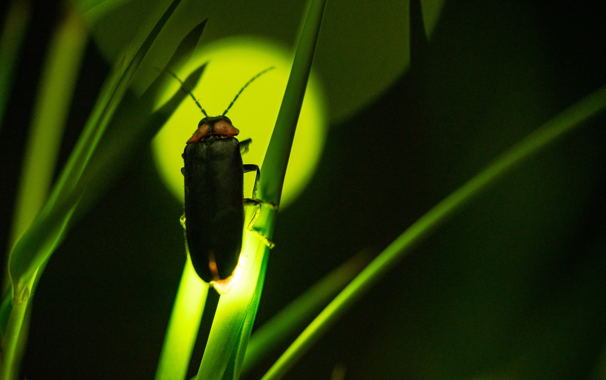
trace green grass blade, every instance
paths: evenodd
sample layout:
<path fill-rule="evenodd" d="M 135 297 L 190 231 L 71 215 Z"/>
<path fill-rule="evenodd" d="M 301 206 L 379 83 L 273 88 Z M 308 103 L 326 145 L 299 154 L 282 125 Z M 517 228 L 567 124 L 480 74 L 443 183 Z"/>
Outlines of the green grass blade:
<path fill-rule="evenodd" d="M 235 350 L 234 354 L 230 357 L 223 380 L 235 380 L 239 379 L 246 353 L 250 335 L 253 327 L 260 301 L 264 282 L 267 264 L 269 255 L 264 254 L 258 279 L 254 294 L 247 309 L 243 325 L 239 332 L 237 344 L 238 349 Z M 263 249 L 267 250 L 267 246 Z"/>
<path fill-rule="evenodd" d="M 34 111 L 27 150 L 18 191 L 11 241 L 15 241 L 32 221 L 41 208 L 47 196 L 57 156 L 60 146 L 65 122 L 83 53 L 88 38 L 87 29 L 79 14 L 68 9 L 53 36 L 49 49 Z M 12 327 L 4 339 L 5 362 L 2 368 L 2 376 L 6 379 L 14 378 L 24 344 L 21 333 L 27 309 L 27 304 L 17 306 L 11 313 L 3 312 L 3 317 L 8 318 L 6 325 Z M 27 291 L 24 296 L 30 296 Z M 64 229 L 62 224 L 59 228 Z"/>
<path fill-rule="evenodd" d="M 140 123 L 128 124 L 126 119 L 118 117 L 115 123 L 118 127 L 113 130 L 118 132 L 111 138 L 105 139 L 93 156 L 85 169 L 76 191 L 71 192 L 74 197 L 78 195 L 77 201 L 73 202 L 71 198 L 65 198 L 54 207 L 49 215 L 42 215 L 36 219 L 37 224 L 28 230 L 29 239 L 23 239 L 21 249 L 26 252 L 33 252 L 38 249 L 40 241 L 47 241 L 47 246 L 43 247 L 49 256 L 62 237 L 65 233 L 68 223 L 73 220 L 72 216 L 76 208 L 80 214 L 87 208 L 109 183 L 112 175 L 116 175 L 116 168 L 129 157 L 145 147 L 187 95 L 182 92 L 178 92 L 160 108 L 150 115 L 158 91 L 161 87 L 158 79 L 158 84 L 151 87 L 146 94 L 135 103 L 127 101 L 130 105 L 123 110 L 122 115 L 136 115 L 141 118 Z M 11 319 L 8 309 L 11 305 L 10 296 L 3 304 L 3 308 L 0 314 L 2 326 L 7 326 L 7 337 L 17 337 L 9 332 L 20 331 L 20 325 L 16 324 L 24 314 L 26 304 L 20 305 L 11 312 L 19 313 Z M 185 81 L 186 85 L 194 86 L 199 80 L 205 67 L 201 67 L 190 75 Z M 25 289 L 35 289 L 46 261 L 42 261 L 41 265 L 37 269 L 34 284 L 28 283 Z M 195 28 L 197 34 L 203 31 L 199 28 Z M 5 322 L 12 319 L 13 324 Z M 81 207 L 82 203 L 86 203 L 85 207 Z"/>
<path fill-rule="evenodd" d="M 239 267 L 243 278 L 236 282 L 233 289 L 228 294 L 221 297 L 197 378 L 207 380 L 211 379 L 238 378 L 240 364 L 243 360 L 251 329 L 256 313 L 263 282 L 269 250 L 264 240 L 257 235 L 245 232 L 245 234 Z M 314 0 L 310 7 L 299 39 L 291 72 L 283 100 L 262 168 L 262 174 L 259 186 L 259 198 L 265 202 L 275 205 L 279 204 L 281 192 L 289 155 L 310 71 L 325 4 L 325 0 Z M 264 237 L 271 240 L 277 209 L 266 205 L 260 206 L 259 216 L 255 224 L 255 231 Z M 252 214 L 249 209 L 246 220 L 250 220 Z"/>
<path fill-rule="evenodd" d="M 236 367 L 239 356 L 238 350 L 246 347 L 250 330 L 250 325 L 254 320 L 263 283 L 265 268 L 267 264 L 266 245 L 253 234 L 247 233 L 244 238 L 241 257 L 231 290 L 220 298 L 198 374 L 196 378 L 200 380 L 224 379 L 227 374 L 237 373 Z M 254 211 L 251 206 L 246 213 L 246 219 L 251 218 Z"/>
<path fill-rule="evenodd" d="M 147 147 L 149 143 L 187 94 L 180 90 L 168 101 L 150 116 L 146 117 L 144 121 L 132 120 L 132 115 L 147 115 L 152 110 L 159 91 L 168 77 L 160 75 L 145 92 L 137 104 L 140 111 L 135 113 L 130 106 L 118 111 L 111 130 L 100 146 L 83 176 L 83 183 L 98 193 L 102 184 L 97 185 L 96 181 L 108 167 L 113 167 L 115 163 L 125 161 L 127 156 L 135 155 L 139 148 Z M 188 260 L 184 270 L 166 334 L 155 379 L 185 379 L 209 287 L 199 279 Z M 206 19 L 183 38 L 169 62 L 169 67 L 182 63 L 195 49 L 203 33 Z M 186 88 L 192 88 L 196 86 L 205 69 L 205 65 L 192 72 L 183 82 Z M 86 202 L 92 202 L 95 194 L 88 192 Z"/>
<path fill-rule="evenodd" d="M 450 217 L 489 186 L 493 184 L 518 164 L 579 127 L 586 121 L 606 109 L 606 85 L 562 112 L 526 137 L 495 160 L 482 171 L 431 209 L 405 231 L 374 260 L 331 302 L 292 344 L 264 376 L 263 380 L 280 379 L 294 364 L 345 311 L 414 248 L 419 243 Z"/>
<path fill-rule="evenodd" d="M 164 341 L 155 380 L 182 380 L 186 377 L 191 355 L 196 339 L 208 291 L 208 284 L 200 280 L 193 268 L 189 259 L 184 267 L 182 276 Z"/>
<path fill-rule="evenodd" d="M 243 374 L 247 373 L 259 362 L 285 342 L 307 322 L 357 275 L 370 261 L 370 257 L 364 250 L 331 272 L 325 277 L 292 302 L 265 324 L 255 331 L 249 342 L 242 370 Z"/>
<path fill-rule="evenodd" d="M 310 72 L 325 5 L 326 0 L 313 0 L 309 8 L 307 17 L 300 35 L 290 75 L 276 123 L 261 169 L 263 175 L 259 184 L 259 190 L 260 198 L 266 202 L 279 205 L 282 188 L 296 127 Z"/>
<path fill-rule="evenodd" d="M 80 0 L 78 1 L 74 1 L 74 4 L 80 8 L 84 14 L 84 15 L 91 24 L 94 24 L 98 21 L 103 17 L 123 5 L 131 1 L 132 0 Z"/>

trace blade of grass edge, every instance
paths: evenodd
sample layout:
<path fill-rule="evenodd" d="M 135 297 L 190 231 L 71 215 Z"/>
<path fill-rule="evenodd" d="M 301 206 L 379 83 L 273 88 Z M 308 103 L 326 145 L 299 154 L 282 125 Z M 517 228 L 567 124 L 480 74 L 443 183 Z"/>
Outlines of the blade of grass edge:
<path fill-rule="evenodd" d="M 244 326 L 247 322 L 251 327 L 256 313 L 258 302 L 254 302 L 255 293 L 260 297 L 262 283 L 257 283 L 264 279 L 266 264 L 268 259 L 269 249 L 256 235 L 245 233 L 244 247 L 241 257 L 246 256 L 245 252 L 251 252 L 251 263 L 246 267 L 256 273 L 245 273 L 248 279 L 220 299 L 199 371 L 196 378 L 205 380 L 214 379 L 222 379 L 225 373 L 233 373 L 234 379 L 239 376 L 239 368 L 233 367 L 227 369 L 228 365 L 237 366 L 242 362 L 249 338 L 250 329 L 244 330 Z M 313 0 L 310 5 L 300 35 L 291 71 L 277 120 L 261 170 L 262 174 L 259 184 L 259 198 L 264 202 L 275 205 L 279 204 L 285 173 L 299 115 L 312 63 L 326 0 Z M 267 239 L 271 240 L 277 212 L 276 207 L 268 207 L 260 206 L 260 213 L 254 229 Z M 254 292 L 245 288 L 254 285 Z"/>
<path fill-rule="evenodd" d="M 357 300 L 416 246 L 464 205 L 511 170 L 515 166 L 577 128 L 591 117 L 595 116 L 606 108 L 606 85 L 568 108 L 530 134 L 492 162 L 489 166 L 441 201 L 408 228 L 357 276 L 312 322 L 265 374 L 262 380 L 279 379 L 285 374 L 338 318 Z"/>
<path fill-rule="evenodd" d="M 240 375 L 251 332 L 254 324 L 262 293 L 269 256 L 266 251 L 264 252 L 258 279 L 253 296 L 246 311 L 246 315 L 238 337 L 237 348 L 229 361 L 224 375 L 222 380 L 236 380 L 240 378 Z M 267 251 L 267 247 L 262 248 Z"/>
<path fill-rule="evenodd" d="M 267 248 L 261 240 L 247 232 L 244 239 L 242 252 L 235 277 L 240 277 L 234 281 L 230 291 L 226 294 L 222 295 L 219 301 L 196 379 L 201 380 L 219 380 L 224 378 L 225 374 L 235 372 L 237 353 L 243 343 L 248 341 L 248 336 L 243 335 L 247 319 L 254 318 L 256 310 L 255 294 L 260 293 L 259 283 L 263 281 L 263 269 L 266 265 L 267 257 L 265 253 Z M 252 217 L 252 213 L 247 209 L 246 218 Z"/>
<path fill-rule="evenodd" d="M 193 349 L 197 336 L 208 292 L 209 286 L 198 277 L 188 257 L 183 272 L 164 340 L 156 373 L 155 380 L 183 380 L 186 376 Z"/>
<path fill-rule="evenodd" d="M 305 22 L 301 31 L 290 75 L 276 122 L 261 169 L 262 174 L 259 185 L 259 197 L 264 201 L 275 205 L 279 205 L 286 170 L 300 112 L 310 72 L 316 45 L 321 25 L 326 0 L 313 0 L 310 4 Z"/>
<path fill-rule="evenodd" d="M 155 380 L 182 380 L 186 376 L 194 346 L 196 340 L 208 293 L 208 285 L 199 279 L 192 267 L 188 252 L 186 261 L 166 332 L 155 376 Z M 187 91 L 178 91 L 172 99 L 154 113 L 148 122 L 153 126 L 138 128 L 131 139 L 142 140 L 149 143 L 184 97 L 188 96 Z M 207 20 L 203 20 L 184 37 L 167 65 L 171 67 L 180 64 L 191 56 L 202 36 Z M 182 84 L 184 89 L 194 88 L 199 81 L 206 67 L 205 63 L 189 75 Z M 146 91 L 143 96 L 151 103 L 156 97 L 157 93 L 162 86 L 163 81 L 159 76 Z M 98 167 L 107 167 L 116 157 L 109 148 L 105 156 L 98 159 Z M 129 152 L 128 145 L 123 143 L 124 138 L 120 135 L 112 139 L 108 143 L 111 148 L 122 143 L 124 149 L 118 150 Z M 96 172 L 93 167 L 90 178 L 97 178 Z M 175 97 L 179 93 L 181 97 Z"/>

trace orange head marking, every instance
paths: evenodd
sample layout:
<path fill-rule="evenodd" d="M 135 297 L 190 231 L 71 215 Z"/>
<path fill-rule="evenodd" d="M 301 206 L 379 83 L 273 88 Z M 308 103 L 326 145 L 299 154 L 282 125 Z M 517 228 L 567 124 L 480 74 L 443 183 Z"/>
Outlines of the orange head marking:
<path fill-rule="evenodd" d="M 187 142 L 187 144 L 200 142 L 205 138 L 209 136 L 221 136 L 227 138 L 236 136 L 239 134 L 239 130 L 235 128 L 228 117 L 224 116 L 218 116 L 214 117 L 206 117 L 200 121 L 197 129 L 190 139 Z"/>
<path fill-rule="evenodd" d="M 209 124 L 201 122 L 198 127 L 194 134 L 189 139 L 186 143 L 188 143 L 187 144 L 200 142 L 204 137 L 208 135 L 210 128 Z"/>
<path fill-rule="evenodd" d="M 233 126 L 229 119 L 225 119 L 227 120 L 219 120 L 214 124 L 213 129 L 213 133 L 217 135 L 220 135 L 228 137 L 233 137 L 239 134 L 239 130 Z"/>

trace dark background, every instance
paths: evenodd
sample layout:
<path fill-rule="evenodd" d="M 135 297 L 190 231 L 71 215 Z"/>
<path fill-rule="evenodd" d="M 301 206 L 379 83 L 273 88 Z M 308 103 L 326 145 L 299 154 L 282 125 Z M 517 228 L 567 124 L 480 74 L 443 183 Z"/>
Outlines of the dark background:
<path fill-rule="evenodd" d="M 346 367 L 346 379 L 590 379 L 606 349 L 606 312 L 605 118 L 602 114 L 582 129 L 525 163 L 463 210 L 399 265 L 336 324 L 289 373 L 288 379 L 328 379 L 336 364 Z M 376 100 L 345 121 L 330 126 L 323 156 L 312 182 L 295 204 L 280 214 L 257 322 L 262 323 L 349 256 L 367 247 L 379 252 L 421 215 L 485 166 L 491 159 L 568 106 L 606 83 L 605 18 L 600 3 L 568 1 L 510 1 L 504 2 L 448 1 L 428 46 L 419 48 L 412 67 Z M 47 266 L 35 296 L 29 341 L 21 376 L 30 379 L 151 379 L 153 375 L 184 259 L 181 227 L 177 221 L 183 209 L 158 180 L 149 150 L 134 160 L 94 208 L 75 226 Z M 5 120 L 0 133 L 1 206 L 0 238 L 6 248 L 19 172 L 34 95 L 49 36 L 58 15 L 56 2 L 36 2 Z M 64 162 L 91 108 L 108 67 L 92 43 L 88 46 L 60 159 Z M 204 342 L 217 296 L 212 293 L 199 339 Z M 195 373 L 203 349 L 197 346 L 190 372 Z M 259 378 L 277 355 L 249 378 Z"/>

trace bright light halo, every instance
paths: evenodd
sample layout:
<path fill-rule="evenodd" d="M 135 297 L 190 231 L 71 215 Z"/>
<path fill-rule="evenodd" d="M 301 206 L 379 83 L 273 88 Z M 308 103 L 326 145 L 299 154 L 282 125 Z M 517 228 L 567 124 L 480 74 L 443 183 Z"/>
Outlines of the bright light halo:
<path fill-rule="evenodd" d="M 272 66 L 276 68 L 261 76 L 249 85 L 230 109 L 227 115 L 239 131 L 238 140 L 253 139 L 250 149 L 243 157 L 244 163 L 261 165 L 275 123 L 290 71 L 292 59 L 286 49 L 262 39 L 247 37 L 235 37 L 216 41 L 199 50 L 189 63 L 176 73 L 182 79 L 203 64 L 208 63 L 202 78 L 193 93 L 209 116 L 221 115 L 244 84 L 261 71 Z M 281 204 L 282 209 L 296 198 L 310 179 L 319 160 L 326 133 L 326 117 L 324 96 L 312 73 L 301 112 L 284 185 Z M 172 193 L 183 202 L 182 154 L 186 142 L 196 129 L 198 123 L 204 116 L 192 99 L 187 97 L 153 141 L 154 156 L 160 176 Z M 254 174 L 246 175 L 245 197 L 251 196 Z M 159 104 L 167 100 L 175 91 L 179 91 L 179 83 L 175 80 Z"/>

